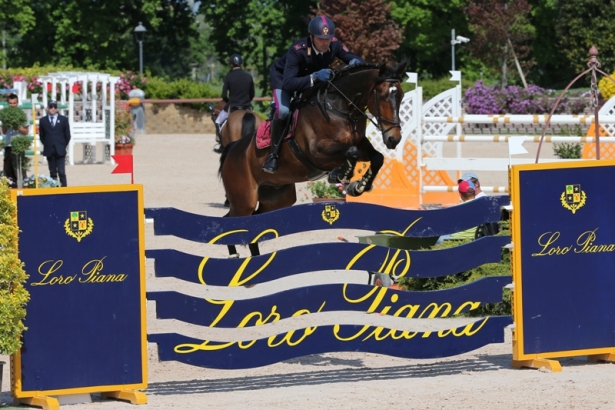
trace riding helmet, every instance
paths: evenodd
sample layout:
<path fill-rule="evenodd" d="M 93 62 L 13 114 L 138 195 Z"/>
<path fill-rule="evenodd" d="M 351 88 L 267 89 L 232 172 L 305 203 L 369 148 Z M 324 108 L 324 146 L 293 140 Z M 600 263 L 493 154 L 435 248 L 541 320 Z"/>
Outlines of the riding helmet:
<path fill-rule="evenodd" d="M 317 16 L 311 20 L 308 26 L 309 33 L 318 38 L 323 39 L 331 39 L 335 34 L 335 26 L 332 20 L 327 17 L 323 16 Z"/>
<path fill-rule="evenodd" d="M 238 54 L 232 54 L 230 58 L 230 64 L 234 66 L 242 66 L 243 62 L 243 61 L 242 57 Z"/>

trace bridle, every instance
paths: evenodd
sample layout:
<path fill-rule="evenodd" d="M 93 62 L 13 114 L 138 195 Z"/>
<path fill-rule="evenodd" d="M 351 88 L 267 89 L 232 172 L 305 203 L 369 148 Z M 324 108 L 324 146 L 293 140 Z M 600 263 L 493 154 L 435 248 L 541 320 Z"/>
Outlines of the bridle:
<path fill-rule="evenodd" d="M 318 91 L 317 98 L 317 103 L 324 115 L 329 120 L 327 109 L 340 116 L 347 118 L 353 123 L 353 128 L 356 129 L 356 124 L 358 120 L 357 116 L 351 113 L 355 112 L 369 120 L 383 135 L 394 128 L 401 128 L 401 122 L 389 119 L 382 116 L 378 102 L 378 97 L 376 87 L 374 87 L 373 94 L 374 102 L 376 109 L 376 122 L 371 118 L 348 97 L 330 79 L 326 87 L 324 87 L 324 93 L 322 88 Z M 326 98 L 329 87 L 333 87 L 348 103 L 353 108 L 347 113 L 343 112 L 336 109 L 326 102 Z M 393 106 L 393 113 L 397 112 L 397 102 L 395 97 L 397 92 L 397 87 L 391 86 L 389 89 L 389 98 Z M 385 83 L 393 84 L 401 82 L 399 79 L 391 78 L 386 79 L 378 79 L 376 84 Z M 390 124 L 390 127 L 385 129 L 380 122 Z M 355 95 L 355 101 L 362 94 Z"/>

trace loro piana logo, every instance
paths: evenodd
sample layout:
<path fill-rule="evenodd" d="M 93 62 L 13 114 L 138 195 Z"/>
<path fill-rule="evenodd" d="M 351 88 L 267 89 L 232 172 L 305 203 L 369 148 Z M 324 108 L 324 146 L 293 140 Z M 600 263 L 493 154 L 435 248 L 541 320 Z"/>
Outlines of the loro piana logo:
<path fill-rule="evenodd" d="M 76 239 L 79 243 L 82 238 L 88 235 L 92 232 L 93 228 L 93 223 L 92 219 L 87 217 L 87 211 L 71 211 L 70 214 L 70 218 L 66 219 L 64 226 L 66 233 L 70 236 Z"/>
<path fill-rule="evenodd" d="M 560 200 L 563 207 L 569 210 L 574 214 L 577 210 L 585 205 L 586 201 L 586 196 L 585 192 L 581 190 L 580 184 L 572 184 L 570 185 L 566 185 L 565 190 L 560 196 Z"/>

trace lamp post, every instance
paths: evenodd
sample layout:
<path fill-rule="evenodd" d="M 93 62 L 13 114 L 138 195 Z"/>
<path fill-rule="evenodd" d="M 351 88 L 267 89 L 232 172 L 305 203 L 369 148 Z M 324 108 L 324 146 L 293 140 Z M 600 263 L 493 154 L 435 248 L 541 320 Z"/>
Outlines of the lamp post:
<path fill-rule="evenodd" d="M 146 29 L 142 24 L 140 21 L 138 25 L 134 30 L 134 33 L 135 37 L 139 44 L 139 69 L 141 76 L 143 73 L 143 49 L 142 45 L 145 34 L 147 30 Z"/>
<path fill-rule="evenodd" d="M 462 36 L 455 36 L 455 29 L 451 29 L 451 36 L 452 58 L 452 71 L 455 71 L 455 44 L 467 43 L 471 40 L 467 38 Z"/>

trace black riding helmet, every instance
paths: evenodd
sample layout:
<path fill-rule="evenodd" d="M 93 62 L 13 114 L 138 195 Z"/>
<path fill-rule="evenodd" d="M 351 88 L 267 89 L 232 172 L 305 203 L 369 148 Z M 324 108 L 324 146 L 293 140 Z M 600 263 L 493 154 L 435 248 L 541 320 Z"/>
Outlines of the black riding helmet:
<path fill-rule="evenodd" d="M 230 64 L 234 66 L 242 66 L 243 62 L 243 61 L 242 57 L 238 54 L 234 54 L 230 56 Z"/>
<path fill-rule="evenodd" d="M 335 26 L 332 20 L 325 16 L 317 16 L 310 21 L 308 28 L 309 33 L 318 38 L 323 39 L 330 39 L 334 37 L 335 33 Z"/>

